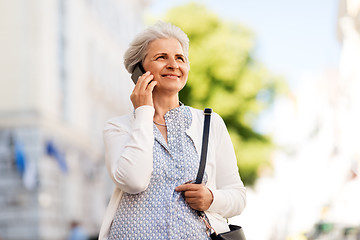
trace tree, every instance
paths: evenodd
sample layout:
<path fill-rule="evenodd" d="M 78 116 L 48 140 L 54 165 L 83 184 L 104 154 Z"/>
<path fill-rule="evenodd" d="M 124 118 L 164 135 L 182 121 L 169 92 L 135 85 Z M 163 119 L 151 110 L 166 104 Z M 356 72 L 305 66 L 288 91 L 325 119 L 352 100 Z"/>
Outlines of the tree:
<path fill-rule="evenodd" d="M 188 36 L 190 40 L 190 49 L 189 56 L 191 69 L 186 87 L 180 93 L 180 99 L 186 104 L 199 108 L 210 107 L 222 116 L 229 130 L 234 146 L 238 161 L 240 175 L 247 186 L 253 185 L 261 168 L 269 165 L 272 149 L 271 139 L 267 136 L 254 131 L 254 124 L 261 113 L 269 107 L 278 93 L 286 89 L 283 79 L 273 75 L 261 64 L 254 59 L 253 55 L 255 48 L 255 37 L 252 31 L 239 23 L 223 21 L 203 6 L 195 3 L 191 3 L 170 10 L 166 15 L 165 20 L 179 26 Z"/>

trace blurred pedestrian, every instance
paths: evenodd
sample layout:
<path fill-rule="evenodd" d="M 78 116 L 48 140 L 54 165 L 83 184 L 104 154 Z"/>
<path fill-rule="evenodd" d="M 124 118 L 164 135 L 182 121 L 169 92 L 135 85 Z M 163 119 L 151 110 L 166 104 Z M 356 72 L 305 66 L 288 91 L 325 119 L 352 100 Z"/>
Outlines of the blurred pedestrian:
<path fill-rule="evenodd" d="M 71 224 L 71 229 L 70 234 L 68 238 L 68 240 L 88 240 L 88 235 L 84 229 L 80 226 L 80 223 L 76 221 L 72 221 Z"/>
<path fill-rule="evenodd" d="M 210 127 L 209 150 L 203 184 L 192 184 L 199 167 L 204 116 L 203 111 L 186 106 L 179 101 L 178 93 L 185 85 L 188 79 L 189 65 L 188 55 L 189 39 L 181 29 L 168 23 L 159 22 L 137 35 L 126 52 L 124 58 L 124 64 L 129 73 L 143 71 L 139 77 L 133 77 L 136 84 L 130 97 L 135 110 L 130 114 L 113 118 L 106 123 L 104 133 L 107 169 L 116 186 L 107 209 L 101 229 L 99 239 L 197 239 L 209 239 L 205 224 L 197 215 L 196 210 L 204 211 L 213 228 L 219 233 L 230 230 L 225 218 L 240 214 L 246 205 L 245 189 L 238 173 L 237 162 L 229 134 L 223 121 L 218 114 L 213 113 Z"/>

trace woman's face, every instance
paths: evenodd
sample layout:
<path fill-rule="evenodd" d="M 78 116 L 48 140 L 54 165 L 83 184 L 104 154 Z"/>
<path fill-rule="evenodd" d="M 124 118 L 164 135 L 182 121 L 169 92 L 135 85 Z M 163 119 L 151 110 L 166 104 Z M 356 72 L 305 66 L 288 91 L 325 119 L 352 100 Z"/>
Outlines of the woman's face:
<path fill-rule="evenodd" d="M 158 82 L 153 92 L 170 93 L 176 93 L 180 91 L 185 85 L 188 77 L 189 67 L 183 52 L 181 45 L 178 40 L 172 38 L 167 39 L 157 39 L 151 42 L 149 45 L 147 54 L 143 63 L 144 68 L 146 71 L 150 71 L 153 76 L 154 74 L 154 80 Z"/>

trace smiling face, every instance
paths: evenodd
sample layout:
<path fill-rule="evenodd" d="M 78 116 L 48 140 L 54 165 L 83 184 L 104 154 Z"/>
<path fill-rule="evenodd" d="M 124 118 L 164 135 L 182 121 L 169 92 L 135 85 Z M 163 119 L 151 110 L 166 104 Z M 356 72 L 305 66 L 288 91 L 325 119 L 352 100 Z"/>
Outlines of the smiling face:
<path fill-rule="evenodd" d="M 189 67 L 181 45 L 178 40 L 171 38 L 167 39 L 157 39 L 153 41 L 149 44 L 148 51 L 143 63 L 144 68 L 146 71 L 150 71 L 153 76 L 154 74 L 154 80 L 158 82 L 153 92 L 154 93 L 166 93 L 171 94 L 178 93 L 185 85 L 188 77 Z"/>

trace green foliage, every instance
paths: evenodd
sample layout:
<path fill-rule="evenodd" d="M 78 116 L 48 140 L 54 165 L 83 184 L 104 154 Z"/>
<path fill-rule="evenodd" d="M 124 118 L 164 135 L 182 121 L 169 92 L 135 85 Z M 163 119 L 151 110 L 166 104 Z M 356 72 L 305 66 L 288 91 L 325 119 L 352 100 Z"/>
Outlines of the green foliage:
<path fill-rule="evenodd" d="M 169 10 L 165 20 L 180 27 L 190 38 L 190 50 L 189 55 L 191 68 L 187 85 L 180 93 L 180 98 L 184 103 L 200 109 L 210 107 L 222 116 L 229 130 L 235 149 L 238 160 L 239 170 L 243 180 L 247 186 L 254 184 L 260 168 L 268 166 L 271 153 L 271 141 L 268 137 L 254 131 L 253 126 L 260 113 L 268 108 L 278 93 L 286 89 L 283 79 L 274 76 L 263 66 L 254 60 L 253 55 L 255 47 L 255 37 L 252 31 L 239 23 L 221 21 L 214 13 L 209 11 L 202 5 L 192 3 Z"/>

